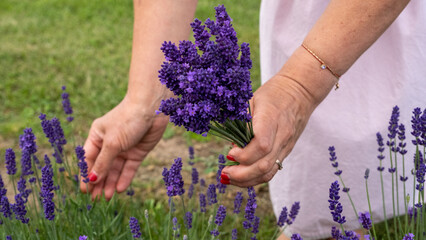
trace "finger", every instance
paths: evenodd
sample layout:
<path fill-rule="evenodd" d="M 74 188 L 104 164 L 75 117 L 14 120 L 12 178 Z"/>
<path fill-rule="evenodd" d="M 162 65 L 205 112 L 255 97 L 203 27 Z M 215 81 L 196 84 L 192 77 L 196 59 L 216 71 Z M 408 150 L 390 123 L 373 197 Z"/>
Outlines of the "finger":
<path fill-rule="evenodd" d="M 259 112 L 253 115 L 253 125 L 254 137 L 247 146 L 243 148 L 235 147 L 230 150 L 228 154 L 227 158 L 231 160 L 233 159 L 243 165 L 249 165 L 271 153 L 273 146 L 274 140 L 276 136 L 277 130 L 277 124 L 271 124 L 271 116 L 276 115 L 276 113 L 272 115 L 265 112 Z"/>
<path fill-rule="evenodd" d="M 255 185 L 260 183 L 267 182 L 273 177 L 278 169 L 278 165 L 274 162 L 278 159 L 282 159 L 287 155 L 289 150 L 292 144 L 288 144 L 290 139 L 287 135 L 283 137 L 283 133 L 279 132 L 277 134 L 277 138 L 274 143 L 272 151 L 268 154 L 262 158 L 256 161 L 250 165 L 245 165 L 241 164 L 236 166 L 232 166 L 226 167 L 222 170 L 222 173 L 227 174 L 230 179 L 230 183 L 234 185 L 241 186 Z"/>
<path fill-rule="evenodd" d="M 268 172 L 253 179 L 247 181 L 241 182 L 232 180 L 231 179 L 230 184 L 241 187 L 248 187 L 257 185 L 263 183 L 268 182 L 276 175 L 279 170 L 279 165 L 275 162 L 278 159 L 275 159 L 273 167 L 272 165 L 272 169 Z M 280 159 L 284 159 L 286 155 L 285 150 L 279 154 L 278 161 L 280 161 L 283 166 L 283 170 L 285 167 L 284 161 Z"/>
<path fill-rule="evenodd" d="M 111 199 L 114 194 L 116 190 L 116 186 L 124 165 L 124 159 L 120 157 L 118 157 L 113 163 L 112 167 L 111 167 L 105 180 L 104 190 L 105 192 L 105 197 L 107 200 Z"/>
<path fill-rule="evenodd" d="M 119 179 L 116 188 L 117 192 L 119 192 L 120 193 L 125 191 L 130 185 L 139 167 L 141 162 L 139 161 L 127 160 L 124 165 Z"/>
<path fill-rule="evenodd" d="M 105 136 L 103 144 L 99 154 L 96 159 L 93 166 L 90 171 L 89 178 L 91 184 L 96 184 L 105 179 L 112 164 L 114 160 L 121 151 L 120 146 L 116 138 L 112 138 L 111 136 L 117 136 L 113 134 L 109 134 L 109 136 Z"/>
<path fill-rule="evenodd" d="M 105 181 L 103 180 L 99 181 L 96 185 L 93 186 L 92 192 L 91 190 L 92 196 L 92 200 L 99 200 L 101 198 L 102 194 L 103 194 Z"/>

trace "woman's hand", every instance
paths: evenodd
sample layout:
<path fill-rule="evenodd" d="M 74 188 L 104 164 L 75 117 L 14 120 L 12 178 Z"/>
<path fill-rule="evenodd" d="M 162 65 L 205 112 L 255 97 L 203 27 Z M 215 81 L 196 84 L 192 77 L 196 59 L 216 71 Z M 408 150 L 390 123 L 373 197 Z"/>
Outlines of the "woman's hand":
<path fill-rule="evenodd" d="M 156 115 L 154 111 L 144 109 L 144 105 L 132 102 L 129 98 L 125 98 L 122 102 L 109 112 L 103 116 L 95 120 L 92 125 L 87 139 L 84 146 L 88 168 L 90 182 L 88 184 L 87 189 L 85 183 L 81 182 L 80 187 L 83 192 L 89 190 L 92 194 L 92 198 L 99 196 L 104 192 L 106 198 L 110 199 L 113 195 L 115 191 L 120 192 L 125 191 L 130 184 L 138 168 L 145 157 L 151 151 L 161 138 L 169 119 L 163 115 Z"/>
<path fill-rule="evenodd" d="M 306 125 L 309 118 L 314 108 L 314 104 L 305 96 L 304 89 L 295 81 L 285 76 L 276 75 L 256 91 L 251 101 L 251 105 L 253 113 L 253 128 L 255 136 L 247 146 L 243 149 L 235 147 L 228 153 L 228 158 L 234 159 L 241 164 L 237 166 L 230 166 L 223 169 L 222 174 L 222 183 L 226 183 L 224 173 L 230 179 L 230 183 L 242 187 L 251 186 L 270 181 L 278 170 L 278 166 L 275 162 L 277 159 L 281 161 L 289 154 Z"/>

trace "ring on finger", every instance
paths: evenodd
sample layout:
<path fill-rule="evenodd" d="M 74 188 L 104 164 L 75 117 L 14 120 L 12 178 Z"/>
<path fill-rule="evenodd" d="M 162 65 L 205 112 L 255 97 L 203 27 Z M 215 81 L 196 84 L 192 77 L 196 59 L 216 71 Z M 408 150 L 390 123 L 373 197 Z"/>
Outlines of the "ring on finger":
<path fill-rule="evenodd" d="M 275 162 L 278 166 L 278 170 L 282 170 L 283 168 L 282 164 L 278 158 Z"/>

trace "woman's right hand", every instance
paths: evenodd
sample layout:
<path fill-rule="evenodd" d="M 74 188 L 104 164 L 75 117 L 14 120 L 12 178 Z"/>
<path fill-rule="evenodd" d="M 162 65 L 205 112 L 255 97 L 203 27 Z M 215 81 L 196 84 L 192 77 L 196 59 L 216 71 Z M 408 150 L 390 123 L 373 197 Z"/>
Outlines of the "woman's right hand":
<path fill-rule="evenodd" d="M 85 192 L 88 190 L 92 195 L 93 199 L 100 195 L 105 194 L 106 199 L 110 199 L 116 191 L 121 192 L 125 191 L 132 181 L 138 168 L 145 157 L 155 146 L 160 140 L 168 122 L 168 117 L 162 115 L 156 115 L 154 109 L 145 109 L 143 104 L 132 102 L 129 97 L 125 97 L 122 102 L 109 112 L 93 122 L 87 139 L 84 146 L 86 153 L 86 157 L 90 182 L 86 185 L 84 182 L 80 182 L 81 191 Z"/>

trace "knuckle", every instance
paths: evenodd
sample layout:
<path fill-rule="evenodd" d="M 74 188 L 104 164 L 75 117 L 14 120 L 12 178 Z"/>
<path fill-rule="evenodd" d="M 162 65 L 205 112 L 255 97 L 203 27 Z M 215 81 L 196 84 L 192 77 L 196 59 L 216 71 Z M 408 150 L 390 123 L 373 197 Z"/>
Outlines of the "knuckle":
<path fill-rule="evenodd" d="M 258 162 L 258 166 L 257 166 L 259 171 L 262 175 L 265 174 L 266 174 L 270 171 L 271 165 L 268 161 L 267 161 L 262 160 Z"/>
<path fill-rule="evenodd" d="M 270 140 L 265 138 L 260 141 L 259 140 L 258 148 L 259 146 L 259 151 L 264 154 L 266 154 L 270 152 L 272 148 L 272 146 L 269 141 Z"/>
<path fill-rule="evenodd" d="M 265 174 L 262 176 L 262 181 L 264 182 L 268 182 L 273 178 L 274 174 L 271 172 L 269 172 Z"/>

